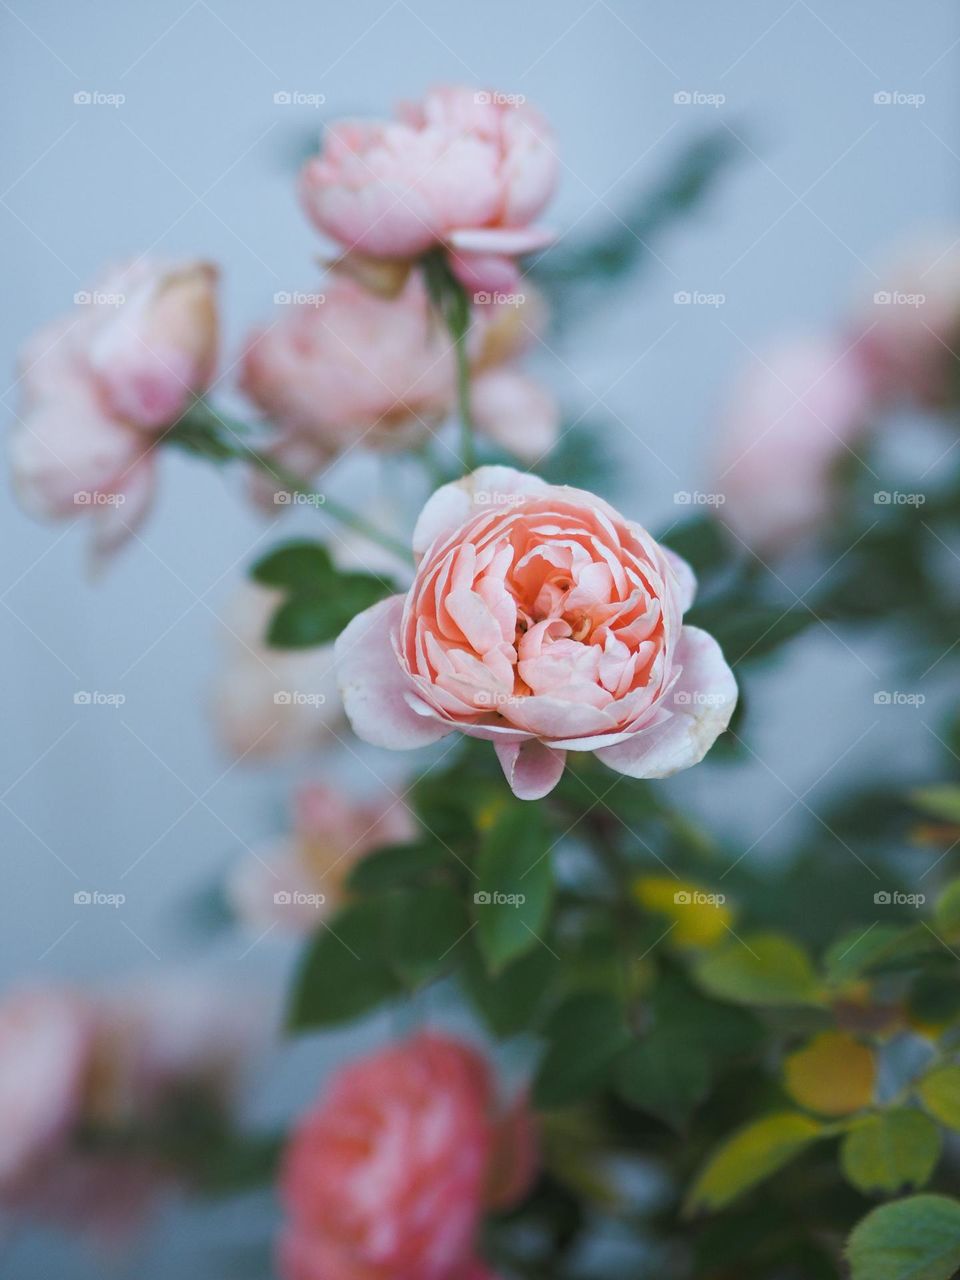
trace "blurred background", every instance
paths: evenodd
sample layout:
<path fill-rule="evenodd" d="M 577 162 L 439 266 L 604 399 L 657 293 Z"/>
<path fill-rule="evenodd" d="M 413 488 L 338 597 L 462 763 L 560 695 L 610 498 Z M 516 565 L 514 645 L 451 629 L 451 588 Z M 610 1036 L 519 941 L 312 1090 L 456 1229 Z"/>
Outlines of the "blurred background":
<path fill-rule="evenodd" d="M 729 154 L 702 203 L 651 240 L 633 275 L 535 353 L 541 374 L 560 391 L 568 414 L 602 422 L 621 468 L 614 499 L 655 531 L 684 515 L 674 495 L 706 488 L 719 408 L 735 377 L 772 338 L 820 332 L 872 297 L 896 242 L 956 223 L 960 151 L 957 127 L 960 13 L 946 0 L 905 7 L 890 0 L 852 0 L 840 7 L 789 0 L 659 6 L 600 0 L 528 5 L 355 0 L 351 5 L 159 0 L 144 8 L 107 0 L 0 0 L 5 130 L 0 216 L 8 303 L 0 315 L 6 406 L 15 410 L 14 357 L 22 338 L 67 308 L 106 263 L 141 253 L 210 258 L 223 265 L 224 370 L 235 361 L 244 332 L 271 312 L 275 292 L 312 287 L 318 243 L 295 200 L 295 170 L 328 118 L 376 113 L 436 82 L 459 81 L 523 94 L 553 121 L 564 169 L 550 221 L 566 238 L 613 228 L 698 137 L 717 134 Z M 293 783 L 333 775 L 361 795 L 369 779 L 355 759 L 331 753 L 252 769 L 218 751 L 206 710 L 227 637 L 221 618 L 246 565 L 282 532 L 245 504 L 242 479 L 165 455 L 160 500 L 144 531 L 95 584 L 87 578 L 82 530 L 33 524 L 9 497 L 0 508 L 0 644 L 3 650 L 5 731 L 0 742 L 0 839 L 4 860 L 0 978 L 92 980 L 159 969 L 213 970 L 236 987 L 238 1002 L 256 987 L 279 993 L 295 948 L 233 931 L 209 940 L 184 925 L 184 910 L 243 850 L 283 830 Z M 699 769 L 665 785 L 757 859 L 774 858 L 788 836 L 851 772 L 864 777 L 895 749 L 912 752 L 918 771 L 933 744 L 913 708 L 875 706 L 891 654 L 843 643 L 821 629 L 790 648 L 786 662 L 756 679 L 751 743 L 759 758 L 735 774 Z M 130 1275 L 241 1274 L 201 1260 L 228 1236 L 233 1250 L 264 1234 L 249 1206 L 237 1202 L 215 1210 L 179 1209 L 144 1245 Z M 354 1031 L 286 1050 L 257 1102 L 262 1117 L 281 1116 L 311 1095 L 322 1071 L 357 1044 Z M 39 1235 L 17 1244 L 10 1275 L 99 1276 L 101 1268 L 64 1239 Z M 120 909 L 75 906 L 75 892 L 123 893 Z M 124 695 L 122 705 L 74 703 L 80 690 Z M 722 305 L 682 305 L 676 293 L 722 294 Z M 310 513 L 296 513 L 281 529 L 309 525 Z M 402 778 L 405 761 L 377 764 Z M 277 98 L 314 96 L 316 107 Z"/>

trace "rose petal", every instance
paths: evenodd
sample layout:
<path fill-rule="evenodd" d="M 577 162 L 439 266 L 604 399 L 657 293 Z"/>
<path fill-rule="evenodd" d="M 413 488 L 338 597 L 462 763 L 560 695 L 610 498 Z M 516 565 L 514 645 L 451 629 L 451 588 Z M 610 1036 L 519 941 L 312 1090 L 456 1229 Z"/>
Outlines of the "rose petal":
<path fill-rule="evenodd" d="M 537 800 L 549 794 L 559 781 L 564 771 L 566 752 L 552 750 L 535 739 L 529 739 L 521 744 L 494 742 L 495 751 L 509 785 L 516 796 L 523 800 Z"/>
<path fill-rule="evenodd" d="M 670 717 L 653 728 L 641 731 L 621 744 L 600 749 L 596 754 L 608 767 L 634 778 L 664 777 L 699 762 L 728 725 L 737 701 L 737 686 L 718 644 L 710 635 L 698 628 L 684 626 L 677 647 L 676 659 L 684 670 L 664 705 L 671 710 Z"/>
<path fill-rule="evenodd" d="M 393 646 L 392 634 L 399 622 L 405 596 L 396 595 L 378 603 L 355 617 L 337 639 L 334 648 L 338 679 L 346 713 L 357 736 L 374 745 L 394 749 L 416 748 L 435 742 L 450 733 L 450 727 L 433 718 L 422 716 L 413 711 L 404 696 L 411 688 L 411 682 L 401 668 Z"/>

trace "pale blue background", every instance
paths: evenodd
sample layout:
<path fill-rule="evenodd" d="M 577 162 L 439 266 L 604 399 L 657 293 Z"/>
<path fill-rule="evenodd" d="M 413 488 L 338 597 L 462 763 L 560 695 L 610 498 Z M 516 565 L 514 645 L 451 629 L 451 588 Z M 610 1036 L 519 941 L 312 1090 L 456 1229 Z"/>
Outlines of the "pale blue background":
<path fill-rule="evenodd" d="M 624 505 L 654 528 L 675 517 L 674 491 L 702 487 L 716 409 L 737 368 L 774 336 L 832 325 L 850 301 L 871 296 L 889 244 L 919 225 L 947 226 L 956 218 L 958 189 L 957 84 L 960 20 L 949 0 L 874 0 L 643 4 L 580 0 L 463 2 L 355 0 L 350 4 L 91 0 L 0 0 L 0 93 L 4 106 L 1 226 L 5 284 L 0 333 L 4 371 L 24 335 L 64 309 L 104 262 L 143 251 L 209 256 L 223 263 L 229 362 L 246 327 L 268 312 L 275 290 L 310 287 L 316 241 L 297 208 L 290 176 L 304 139 L 341 111 L 377 111 L 435 81 L 462 80 L 524 93 L 554 120 L 565 168 L 553 223 L 594 229 L 668 166 L 682 141 L 721 122 L 749 144 L 706 205 L 655 245 L 659 261 L 540 363 L 578 413 L 600 399 L 621 421 L 617 444 L 633 465 Z M 174 920 L 184 893 L 207 882 L 238 847 L 275 832 L 288 782 L 311 766 L 228 773 L 200 712 L 221 636 L 217 615 L 265 527 L 239 503 L 240 487 L 180 458 L 164 458 L 161 501 L 142 538 L 95 587 L 83 579 L 83 522 L 68 533 L 29 522 L 8 499 L 0 507 L 2 664 L 0 978 L 96 978 L 164 965 L 214 965 L 239 986 L 279 984 L 289 952 L 236 935 L 207 950 L 188 950 Z M 763 758 L 732 792 L 726 774 L 704 769 L 669 785 L 747 846 L 847 751 L 842 770 L 862 771 L 912 741 L 919 769 L 931 744 L 914 711 L 886 709 L 879 724 L 872 698 L 888 656 L 821 636 L 795 648 L 786 671 L 763 677 L 753 741 Z M 240 1246 L 264 1224 L 229 1206 L 209 1216 L 194 1210 L 168 1219 L 130 1272 L 144 1277 L 240 1275 L 202 1252 L 226 1235 Z M 306 1097 L 344 1036 L 288 1054 L 261 1103 L 265 1116 Z M 16 1245 L 7 1274 L 100 1275 L 68 1243 L 33 1240 Z M 121 914 L 79 912 L 71 898 L 77 887 L 116 891 L 123 871 L 154 846 L 122 884 L 129 899 Z M 123 710 L 74 707 L 76 689 L 123 690 Z M 723 309 L 676 308 L 674 291 L 724 292 Z M 281 89 L 326 95 L 323 112 L 273 105 Z M 921 108 L 875 106 L 874 94 L 885 89 L 927 95 Z M 722 108 L 674 105 L 680 89 L 726 95 Z M 126 94 L 122 107 L 73 105 L 81 90 Z M 800 806 L 751 856 L 771 855 L 803 810 Z M 842 777 L 838 769 L 809 794 L 814 807 Z"/>

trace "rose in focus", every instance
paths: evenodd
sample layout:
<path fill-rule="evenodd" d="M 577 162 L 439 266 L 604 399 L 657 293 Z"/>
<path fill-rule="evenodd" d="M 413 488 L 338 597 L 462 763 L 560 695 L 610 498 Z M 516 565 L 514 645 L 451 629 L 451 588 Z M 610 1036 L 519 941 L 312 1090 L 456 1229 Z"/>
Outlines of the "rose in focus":
<path fill-rule="evenodd" d="M 382 601 L 355 618 L 336 641 L 338 674 L 346 712 L 358 736 L 374 744 L 397 749 L 427 745 L 455 730 L 492 741 L 508 781 L 517 796 L 532 800 L 548 793 L 561 778 L 567 750 L 594 751 L 610 768 L 637 778 L 662 777 L 699 762 L 728 723 L 738 696 L 733 676 L 712 636 L 681 621 L 694 596 L 695 580 L 687 564 L 595 495 L 502 467 L 486 467 L 433 493 L 413 533 L 418 569 L 410 592 Z"/>
<path fill-rule="evenodd" d="M 92 291 L 77 294 L 75 312 L 43 329 L 26 344 L 20 354 L 21 409 L 12 431 L 9 448 L 15 489 L 24 509 L 41 519 L 56 519 L 85 513 L 94 517 L 94 553 L 102 559 L 130 537 L 146 515 L 154 491 L 154 448 L 159 432 L 173 424 L 195 398 L 207 388 L 214 372 L 217 354 L 216 268 L 202 261 L 170 265 L 143 259 L 105 273 Z"/>
<path fill-rule="evenodd" d="M 452 267 L 468 289 L 510 290 L 517 284 L 516 256 L 546 247 L 553 237 L 533 224 L 554 192 L 558 168 L 551 131 L 539 113 L 522 101 L 493 91 L 479 92 L 463 87 L 438 87 L 420 103 L 401 104 L 393 121 L 343 120 L 327 131 L 321 153 L 306 163 L 300 180 L 303 205 L 316 227 L 351 254 L 392 262 L 412 260 L 438 245 L 448 250 Z"/>
<path fill-rule="evenodd" d="M 445 1036 L 423 1032 L 405 1043 L 390 1047 L 342 1070 L 317 1105 L 298 1125 L 287 1149 L 281 1181 L 281 1194 L 287 1218 L 280 1244 L 280 1268 L 285 1280 L 489 1280 L 491 1275 L 476 1258 L 477 1237 L 485 1209 L 508 1209 L 528 1192 L 537 1165 L 533 1118 L 522 1099 L 509 1108 L 499 1107 L 489 1067 L 476 1051 Z"/>

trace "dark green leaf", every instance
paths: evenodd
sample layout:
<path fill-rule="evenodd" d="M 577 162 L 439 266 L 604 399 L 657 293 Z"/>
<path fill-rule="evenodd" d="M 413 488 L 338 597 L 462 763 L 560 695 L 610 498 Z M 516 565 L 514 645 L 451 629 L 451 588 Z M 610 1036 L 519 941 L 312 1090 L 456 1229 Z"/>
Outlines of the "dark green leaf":
<path fill-rule="evenodd" d="M 578 993 L 567 999 L 551 1017 L 545 1030 L 547 1049 L 537 1075 L 533 1092 L 535 1106 L 550 1109 L 578 1101 L 604 1087 L 610 1077 L 615 1060 L 630 1041 L 619 1002 L 612 996 L 601 992 Z"/>
<path fill-rule="evenodd" d="M 537 946 L 545 946 L 544 932 L 548 923 L 553 891 L 553 878 L 548 835 L 540 805 L 510 800 L 503 809 L 484 838 L 476 865 L 477 879 L 473 882 L 474 914 L 479 945 L 492 971 L 499 971 L 510 961 Z"/>
<path fill-rule="evenodd" d="M 951 1280 L 960 1265 L 960 1202 L 941 1195 L 918 1195 L 874 1209 L 854 1230 L 848 1242 L 846 1252 L 850 1264 L 852 1280 Z"/>
<path fill-rule="evenodd" d="M 460 869 L 452 854 L 440 844 L 426 840 L 415 844 L 384 846 L 362 857 L 354 866 L 348 878 L 349 889 L 360 894 L 373 894 L 386 889 L 402 887 L 421 882 L 440 872 Z"/>
<path fill-rule="evenodd" d="M 302 539 L 290 541 L 274 549 L 255 563 L 250 570 L 250 576 L 261 585 L 282 588 L 291 593 L 313 593 L 325 586 L 336 572 L 326 547 L 318 541 Z"/>
<path fill-rule="evenodd" d="M 459 972 L 460 981 L 472 1002 L 496 1036 L 506 1038 L 537 1027 L 542 1010 L 548 1003 L 560 969 L 559 961 L 545 948 L 538 947 L 508 965 L 496 975 L 490 973 L 478 949 L 472 946 L 466 950 Z"/>
<path fill-rule="evenodd" d="M 287 1024 L 292 1032 L 353 1020 L 398 993 L 399 985 L 388 961 L 385 947 L 387 922 L 382 902 L 366 901 L 350 906 L 338 914 L 328 926 L 322 925 L 306 951 L 293 985 Z"/>

